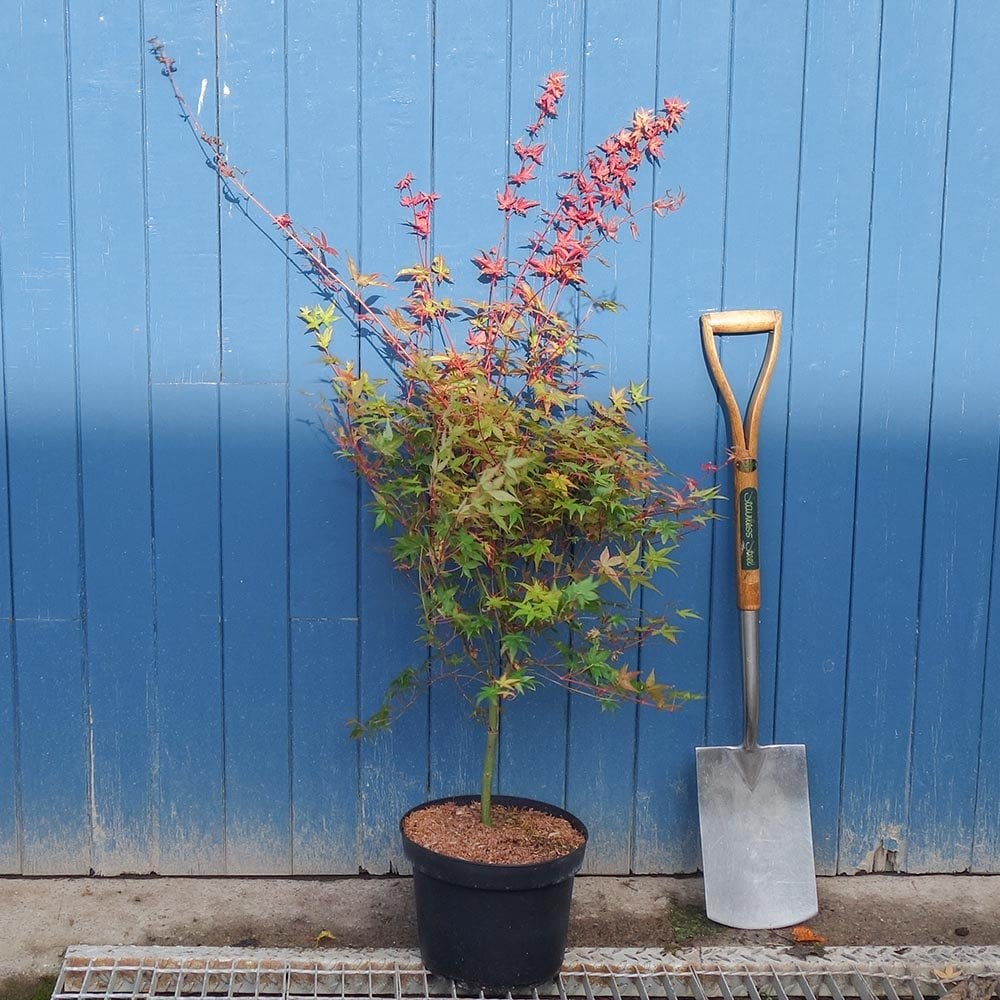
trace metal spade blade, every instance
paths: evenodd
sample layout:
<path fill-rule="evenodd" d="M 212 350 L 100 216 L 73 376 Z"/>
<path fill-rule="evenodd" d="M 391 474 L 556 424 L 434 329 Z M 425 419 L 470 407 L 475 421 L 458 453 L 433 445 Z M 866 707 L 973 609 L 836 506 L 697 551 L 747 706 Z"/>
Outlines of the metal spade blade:
<path fill-rule="evenodd" d="M 818 911 L 804 745 L 775 745 L 746 750 L 741 747 L 700 747 L 696 749 L 699 812 L 707 915 L 714 921 L 736 928 L 761 929 L 786 926 L 810 920 Z"/>

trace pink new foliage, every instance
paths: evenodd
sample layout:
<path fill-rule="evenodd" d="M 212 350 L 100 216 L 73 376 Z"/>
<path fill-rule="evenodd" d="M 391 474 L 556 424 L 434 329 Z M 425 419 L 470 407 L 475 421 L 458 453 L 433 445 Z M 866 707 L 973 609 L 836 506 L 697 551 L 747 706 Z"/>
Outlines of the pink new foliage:
<path fill-rule="evenodd" d="M 309 231 L 286 214 L 274 212 L 247 185 L 244 172 L 230 161 L 222 140 L 203 129 L 177 84 L 176 65 L 158 38 L 149 43 L 187 120 L 224 182 L 267 218 L 304 258 L 313 281 L 401 364 L 411 364 L 436 333 L 446 348 L 439 363 L 446 367 L 481 366 L 497 386 L 514 377 L 521 386 L 552 378 L 579 346 L 581 329 L 595 309 L 613 308 L 618 304 L 587 295 L 585 270 L 603 244 L 617 239 L 623 224 L 638 235 L 637 217 L 645 208 L 661 216 L 679 209 L 685 195 L 668 192 L 638 210 L 631 201 L 637 171 L 644 161 L 658 162 L 663 154 L 664 140 L 680 127 L 687 105 L 677 98 L 666 98 L 657 110 L 636 109 L 629 123 L 589 150 L 580 169 L 559 175 L 567 182 L 554 207 L 544 208 L 520 192 L 536 179 L 535 170 L 543 166 L 546 143 L 537 141 L 548 121 L 557 117 L 565 89 L 565 73 L 551 72 L 543 82 L 536 103 L 538 115 L 511 147 L 520 164 L 495 197 L 503 221 L 495 243 L 470 257 L 488 291 L 487 299 L 460 310 L 440 290 L 452 280 L 449 266 L 431 251 L 434 207 L 439 194 L 414 189 L 415 176 L 408 171 L 395 186 L 406 215 L 404 223 L 416 238 L 416 261 L 396 276 L 409 282 L 409 290 L 395 308 L 381 303 L 363 290 L 373 286 L 388 287 L 373 274 L 362 274 L 350 261 L 346 272 L 333 261 L 339 256 L 323 231 Z M 535 211 L 536 227 L 520 260 L 505 255 L 511 221 Z M 560 301 L 567 288 L 582 292 L 591 304 L 578 323 L 568 324 L 560 312 Z M 514 316 L 540 332 L 534 344 L 514 352 L 505 332 Z M 457 320 L 468 326 L 463 335 L 453 329 Z M 577 388 L 572 379 L 564 388 Z"/>

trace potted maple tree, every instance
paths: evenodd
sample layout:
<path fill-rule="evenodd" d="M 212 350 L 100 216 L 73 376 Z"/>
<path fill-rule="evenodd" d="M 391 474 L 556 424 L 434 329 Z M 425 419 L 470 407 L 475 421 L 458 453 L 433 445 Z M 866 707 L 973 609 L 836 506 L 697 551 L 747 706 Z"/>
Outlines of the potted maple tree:
<path fill-rule="evenodd" d="M 606 707 L 627 699 L 670 710 L 688 696 L 629 666 L 628 652 L 648 640 L 674 642 L 686 610 L 637 612 L 635 599 L 641 587 L 656 595 L 654 576 L 674 566 L 673 553 L 685 532 L 705 521 L 713 491 L 672 475 L 648 450 L 631 422 L 648 400 L 639 382 L 612 391 L 605 402 L 584 399 L 587 327 L 594 313 L 618 306 L 589 293 L 584 269 L 621 229 L 637 230 L 631 196 L 638 168 L 661 157 L 663 143 L 680 125 L 686 105 L 668 98 L 657 111 L 636 110 L 627 124 L 588 153 L 583 168 L 567 174 L 557 204 L 545 209 L 525 194 L 544 160 L 544 123 L 557 115 L 564 74 L 550 73 L 536 102 L 539 114 L 512 147 L 519 165 L 497 197 L 502 231 L 487 249 L 469 248 L 483 297 L 458 306 L 447 296 L 451 267 L 430 249 L 436 193 L 418 191 L 409 173 L 395 185 L 416 245 L 415 259 L 395 275 L 406 291 L 394 305 L 379 297 L 389 285 L 336 253 L 323 234 L 299 228 L 287 215 L 272 213 L 248 188 L 217 137 L 205 134 L 176 84 L 173 62 L 155 38 L 151 47 L 196 135 L 233 195 L 265 214 L 303 260 L 322 300 L 299 311 L 332 386 L 331 430 L 340 450 L 369 488 L 376 526 L 391 530 L 394 564 L 413 578 L 420 601 L 421 645 L 432 652 L 395 678 L 375 714 L 352 725 L 355 736 L 386 727 L 423 684 L 450 678 L 462 687 L 483 730 L 482 778 L 478 794 L 422 804 L 401 819 L 404 850 L 414 868 L 421 953 L 429 970 L 479 986 L 503 988 L 540 982 L 557 973 L 564 951 L 573 876 L 582 864 L 587 832 L 578 818 L 549 804 L 493 794 L 501 714 L 507 704 L 551 682 L 595 698 Z M 337 345 L 359 333 L 375 343 L 395 375 L 391 383 L 360 370 Z M 508 251 L 511 222 L 532 212 L 539 221 L 522 254 Z M 660 216 L 678 209 L 683 197 L 667 194 L 647 207 Z M 348 332 L 334 335 L 338 318 Z"/>

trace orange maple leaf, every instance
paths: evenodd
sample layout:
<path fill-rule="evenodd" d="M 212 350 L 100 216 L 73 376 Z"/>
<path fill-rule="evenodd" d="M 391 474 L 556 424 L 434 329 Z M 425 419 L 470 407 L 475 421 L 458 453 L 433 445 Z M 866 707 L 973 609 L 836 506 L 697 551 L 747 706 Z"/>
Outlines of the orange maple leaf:
<path fill-rule="evenodd" d="M 825 944 L 826 939 L 806 925 L 800 925 L 792 928 L 791 932 L 793 940 L 796 944 Z"/>

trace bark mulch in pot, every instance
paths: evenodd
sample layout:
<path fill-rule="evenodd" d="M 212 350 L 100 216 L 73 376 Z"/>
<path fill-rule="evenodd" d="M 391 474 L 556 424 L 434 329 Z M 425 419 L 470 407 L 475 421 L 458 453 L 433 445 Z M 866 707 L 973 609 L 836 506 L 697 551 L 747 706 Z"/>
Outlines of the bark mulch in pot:
<path fill-rule="evenodd" d="M 564 819 L 531 809 L 494 804 L 492 808 L 493 823 L 491 827 L 484 826 L 479 820 L 479 803 L 466 804 L 441 803 L 417 810 L 405 818 L 404 829 L 406 836 L 419 845 L 435 852 L 459 859 L 481 863 L 510 865 L 533 864 L 552 860 L 570 853 L 584 843 L 583 835 Z"/>

